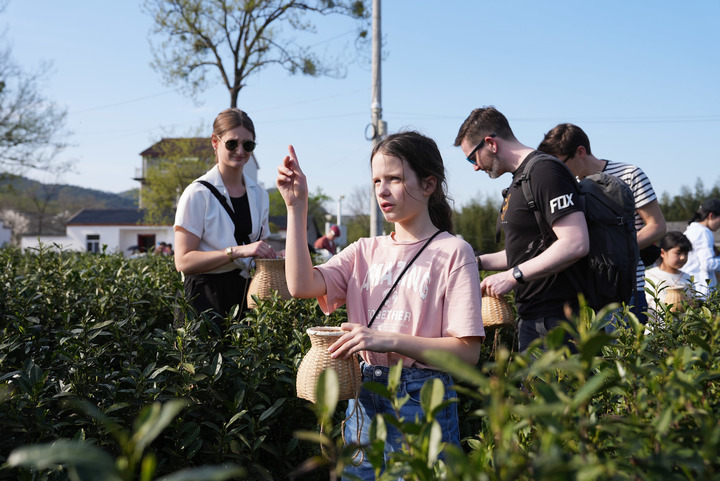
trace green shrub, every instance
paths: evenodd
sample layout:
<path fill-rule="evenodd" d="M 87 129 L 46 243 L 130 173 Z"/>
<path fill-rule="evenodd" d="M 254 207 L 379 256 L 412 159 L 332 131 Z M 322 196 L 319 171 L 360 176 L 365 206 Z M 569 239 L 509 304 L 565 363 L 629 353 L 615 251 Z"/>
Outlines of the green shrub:
<path fill-rule="evenodd" d="M 61 439 L 85 439 L 118 456 L 115 443 L 94 419 L 77 411 L 68 401 L 83 400 L 95 406 L 117 425 L 131 425 L 145 405 L 181 398 L 191 403 L 152 444 L 158 458 L 158 473 L 169 473 L 186 467 L 233 462 L 245 467 L 251 479 L 281 479 L 315 449 L 301 446 L 291 437 L 294 430 L 312 428 L 315 422 L 307 402 L 295 397 L 295 374 L 303 353 L 310 349 L 305 329 L 312 325 L 340 322 L 342 310 L 326 318 L 313 300 L 264 300 L 244 319 L 227 318 L 223 330 L 205 316 L 197 316 L 188 310 L 172 260 L 158 255 L 126 260 L 120 255 L 69 253 L 46 249 L 24 254 L 12 249 L 0 251 L 0 309 L 0 446 L 0 462 L 16 447 Z"/>
<path fill-rule="evenodd" d="M 378 479 L 396 479 L 400 474 L 406 479 L 521 480 L 720 479 L 720 351 L 720 318 L 714 300 L 668 323 L 669 331 L 653 336 L 645 336 L 644 327 L 631 317 L 629 327 L 610 337 L 600 327 L 602 314 L 567 323 L 546 336 L 546 348 L 541 349 L 542 341 L 536 341 L 526 354 L 512 354 L 503 347 L 496 352 L 495 359 L 478 369 L 472 368 L 448 353 L 436 352 L 430 358 L 433 363 L 447 370 L 466 387 L 458 387 L 461 397 L 473 400 L 476 410 L 461 417 L 461 426 L 473 417 L 481 419 L 480 429 L 467 439 L 467 449 L 463 452 L 451 446 L 445 451 L 446 461 L 428 456 L 440 448 L 439 440 L 426 436 L 432 424 L 431 403 L 426 411 L 426 419 L 402 423 L 402 429 L 408 439 L 406 451 L 391 453 L 386 472 Z M 363 448 L 369 460 L 381 460 L 384 442 L 382 424 L 389 421 L 378 418 L 372 423 L 370 443 Z M 351 459 L 351 453 L 335 450 L 331 472 L 340 472 Z M 579 352 L 572 355 L 563 342 L 565 331 L 571 335 Z M 401 402 L 395 395 L 391 384 L 388 398 Z M 300 438 L 312 440 L 310 436 L 300 432 Z M 315 439 L 330 446 L 327 440 Z"/>
<path fill-rule="evenodd" d="M 132 426 L 147 407 L 183 399 L 188 403 L 146 449 L 153 454 L 160 477 L 188 468 L 229 463 L 244 467 L 248 479 L 286 479 L 294 469 L 305 479 L 323 479 L 340 473 L 353 449 L 341 446 L 338 427 L 344 416 L 344 403 L 313 406 L 295 396 L 295 376 L 302 357 L 310 346 L 306 327 L 342 322 L 344 310 L 324 317 L 315 300 L 264 300 L 242 320 L 231 314 L 220 327 L 206 316 L 192 314 L 181 294 L 181 282 L 170 258 L 160 256 L 126 259 L 119 255 L 59 252 L 45 248 L 24 254 L 13 248 L 0 251 L 0 464 L 16 448 L 62 440 L 93 445 L 117 461 L 125 453 L 106 425 Z M 406 427 L 409 447 L 416 442 L 425 447 L 396 455 L 391 473 L 419 479 L 527 480 L 556 479 L 720 479 L 720 315 L 718 292 L 704 303 L 687 307 L 685 314 L 662 311 L 663 322 L 648 336 L 637 322 L 609 337 L 590 312 L 546 336 L 547 349 L 518 354 L 514 328 L 490 330 L 477 367 L 465 366 L 450 356 L 438 354 L 435 363 L 449 370 L 458 382 L 460 423 L 464 449 L 447 451 L 447 464 L 431 455 L 432 439 L 421 437 L 433 423 L 432 415 Z M 0 468 L 0 479 L 69 479 L 68 469 L 47 469 L 40 472 L 18 465 Z M 571 355 L 561 342 L 566 330 L 576 342 L 579 352 Z M 369 450 L 382 448 L 382 420 L 373 428 L 379 437 Z M 104 419 L 77 408 L 79 401 L 94 406 Z M 428 402 L 432 405 L 436 388 L 428 386 Z M 322 431 L 312 409 L 323 422 Z"/>

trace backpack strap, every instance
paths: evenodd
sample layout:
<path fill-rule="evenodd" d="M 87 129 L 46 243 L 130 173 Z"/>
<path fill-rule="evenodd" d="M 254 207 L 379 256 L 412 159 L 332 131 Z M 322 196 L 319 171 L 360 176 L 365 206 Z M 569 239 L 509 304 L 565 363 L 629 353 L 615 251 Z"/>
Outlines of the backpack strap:
<path fill-rule="evenodd" d="M 234 236 L 239 245 L 245 245 L 250 244 L 250 240 L 248 236 L 244 236 L 240 234 L 239 225 L 239 220 L 235 212 L 229 206 L 226 199 L 217 189 L 214 185 L 204 180 L 197 180 L 196 182 L 200 183 L 210 190 L 212 194 L 216 197 L 222 206 L 226 211 L 232 220 L 234 227 Z"/>
<path fill-rule="evenodd" d="M 539 160 L 556 159 L 548 154 L 540 153 L 536 153 L 528 160 L 520 177 L 515 181 L 514 185 L 521 187 L 529 209 L 533 212 L 543 237 L 543 241 L 547 246 L 551 243 L 554 236 L 551 229 L 547 224 L 542 217 L 540 208 L 533 195 L 530 186 L 531 176 L 532 170 Z M 496 225 L 496 242 L 500 243 L 501 227 L 501 216 L 505 201 L 502 202 Z M 503 199 L 505 199 L 509 189 L 507 188 L 503 190 Z"/>
<path fill-rule="evenodd" d="M 531 186 L 531 174 L 533 169 L 539 160 L 555 159 L 554 157 L 541 153 L 533 156 L 529 161 L 520 177 L 516 182 L 521 187 L 529 208 L 534 214 L 542 235 L 545 245 L 549 246 L 553 239 L 554 235 L 542 216 L 541 210 L 532 193 Z"/>
<path fill-rule="evenodd" d="M 500 243 L 502 225 L 501 224 L 502 215 L 505 204 L 505 200 L 508 194 L 509 188 L 505 188 L 502 192 L 503 201 L 501 203 L 496 222 L 496 233 L 495 237 L 496 243 Z"/>

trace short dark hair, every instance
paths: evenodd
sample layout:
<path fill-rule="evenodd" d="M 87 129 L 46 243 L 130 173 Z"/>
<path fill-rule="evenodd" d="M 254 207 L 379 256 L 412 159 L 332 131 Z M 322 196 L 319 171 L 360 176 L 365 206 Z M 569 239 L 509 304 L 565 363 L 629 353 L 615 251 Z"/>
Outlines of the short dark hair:
<path fill-rule="evenodd" d="M 538 145 L 538 150 L 557 157 L 562 155 L 570 157 L 574 156 L 579 146 L 583 146 L 588 154 L 592 154 L 589 139 L 585 132 L 579 127 L 573 124 L 567 123 L 561 123 L 545 134 L 543 141 Z"/>
<path fill-rule="evenodd" d="M 659 246 L 662 250 L 667 251 L 676 247 L 678 247 L 681 252 L 687 253 L 693 249 L 692 243 L 681 231 L 669 231 L 663 236 L 659 242 Z"/>
<path fill-rule="evenodd" d="M 474 109 L 461 126 L 456 137 L 454 145 L 459 147 L 465 137 L 472 143 L 478 143 L 488 135 L 493 134 L 502 139 L 507 140 L 516 140 L 515 136 L 506 117 L 493 106 Z"/>

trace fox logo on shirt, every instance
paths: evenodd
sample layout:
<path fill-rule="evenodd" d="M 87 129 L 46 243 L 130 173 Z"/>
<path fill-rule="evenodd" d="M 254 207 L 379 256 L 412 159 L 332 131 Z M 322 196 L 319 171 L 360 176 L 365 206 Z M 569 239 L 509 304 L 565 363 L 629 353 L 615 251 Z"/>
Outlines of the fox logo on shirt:
<path fill-rule="evenodd" d="M 573 205 L 575 204 L 572 199 L 573 193 L 569 194 L 564 194 L 555 198 L 550 200 L 551 213 L 553 213 L 557 210 L 561 210 Z"/>

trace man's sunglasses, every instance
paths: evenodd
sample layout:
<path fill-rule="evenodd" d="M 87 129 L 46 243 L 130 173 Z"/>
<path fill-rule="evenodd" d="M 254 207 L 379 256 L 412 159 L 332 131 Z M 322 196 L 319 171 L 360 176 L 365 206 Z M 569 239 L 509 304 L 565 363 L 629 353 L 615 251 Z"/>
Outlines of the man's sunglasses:
<path fill-rule="evenodd" d="M 478 144 L 477 145 L 466 158 L 467 161 L 474 165 L 477 165 L 475 158 L 476 153 L 482 148 L 485 142 L 485 136 L 482 141 Z M 486 137 L 488 137 L 495 138 L 497 134 L 491 134 Z"/>
<path fill-rule="evenodd" d="M 243 148 L 247 153 L 252 152 L 256 148 L 257 144 L 255 141 L 248 140 L 240 142 L 236 139 L 232 139 L 224 141 L 225 148 L 229 151 L 232 152 L 236 150 L 241 143 Z"/>

